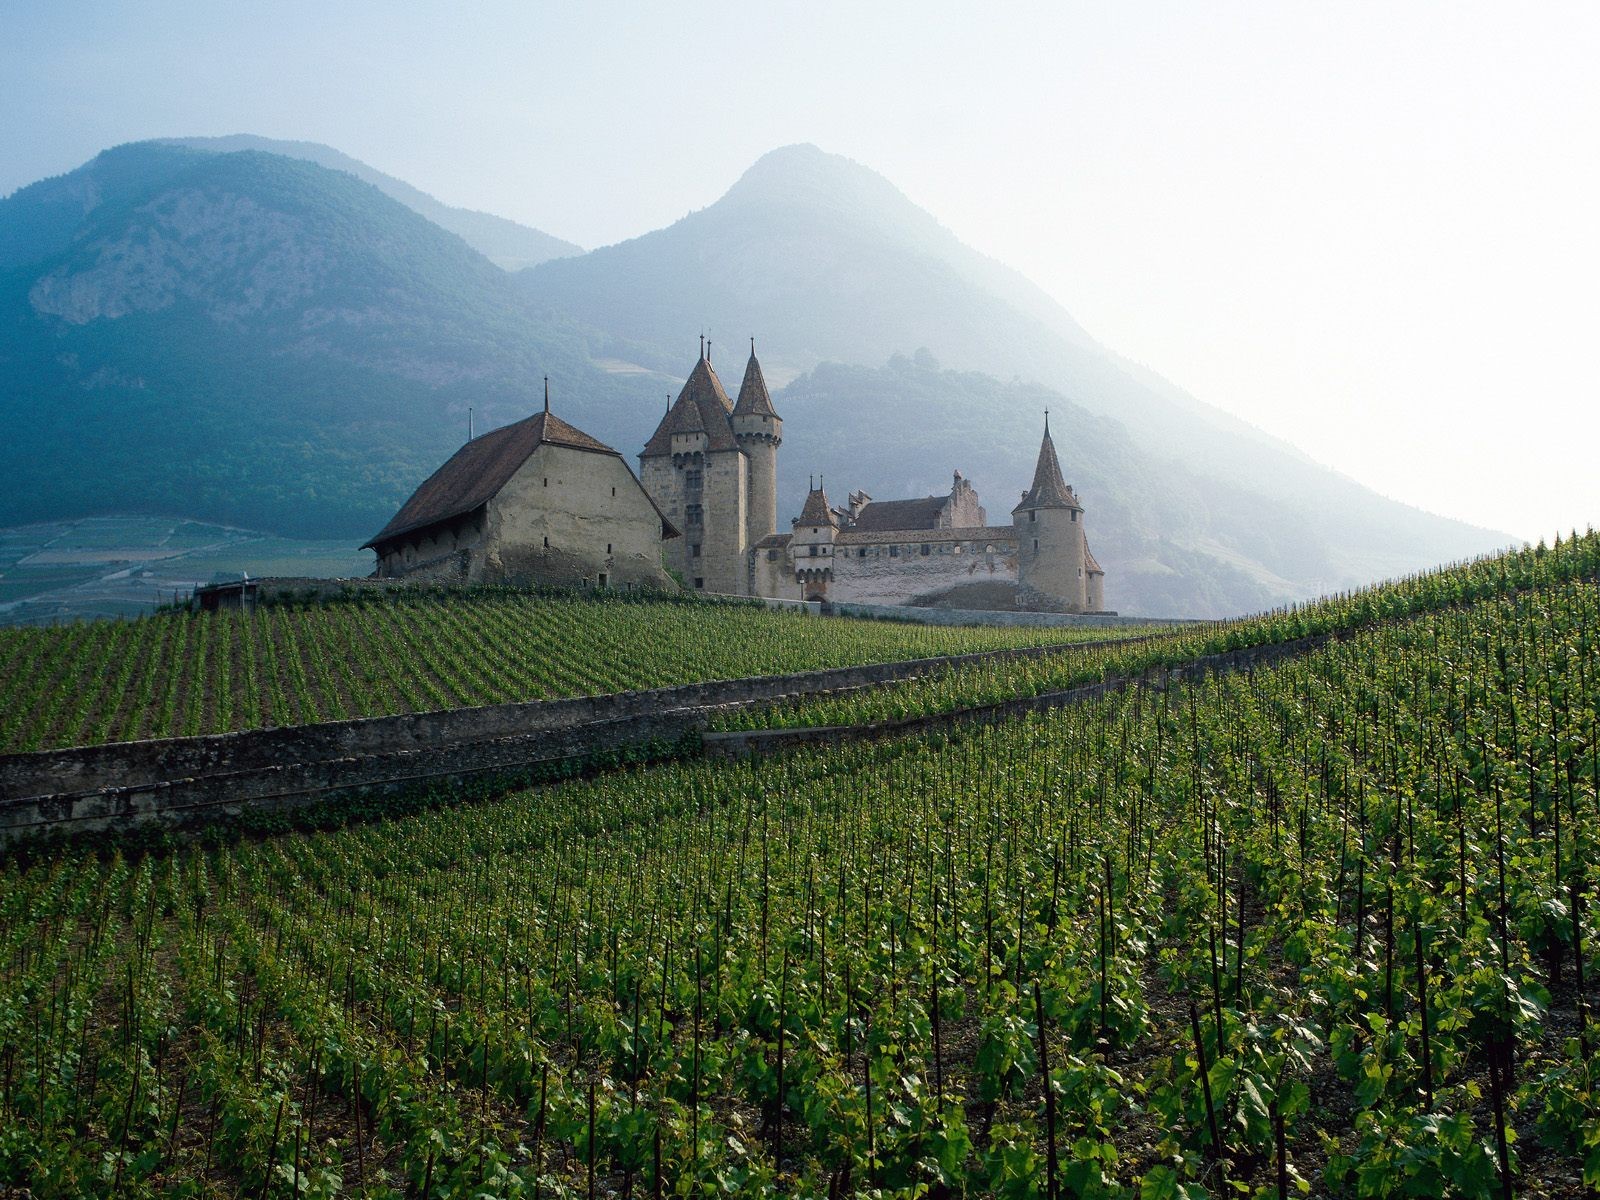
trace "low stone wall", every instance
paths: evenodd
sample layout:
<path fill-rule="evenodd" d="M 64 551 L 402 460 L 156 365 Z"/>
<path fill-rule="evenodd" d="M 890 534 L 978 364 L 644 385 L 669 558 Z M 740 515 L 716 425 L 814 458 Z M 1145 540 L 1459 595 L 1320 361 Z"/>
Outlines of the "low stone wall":
<path fill-rule="evenodd" d="M 875 725 L 707 734 L 712 718 L 736 706 L 896 682 L 935 670 L 1006 658 L 1038 657 L 1072 647 L 1040 647 L 727 681 L 586 698 L 387 717 L 202 737 L 129 743 L 0 756 L 0 849 L 43 835 L 121 834 L 149 828 L 184 828 L 243 812 L 272 813 L 334 798 L 491 777 L 568 774 L 575 766 L 656 755 L 696 741 L 710 755 L 730 757 L 799 745 L 892 736 L 975 721 L 991 721 L 1083 701 L 1139 682 L 1163 687 L 1175 681 L 1264 666 L 1314 649 L 1329 639 L 1322 635 L 1230 652 L 1135 676 L 968 710 Z M 1139 638 L 1085 645 L 1126 644 Z"/>
<path fill-rule="evenodd" d="M 1112 613 L 1071 614 L 998 610 L 970 610 L 907 606 L 867 604 L 844 601 L 829 604 L 829 615 L 908 621 L 926 624 L 968 626 L 977 625 L 1039 627 L 1135 627 L 1207 624 L 1200 620 L 1180 618 L 1125 617 Z"/>
<path fill-rule="evenodd" d="M 899 681 L 950 667 L 1071 651 L 1074 647 L 1046 646 L 721 681 L 607 695 L 370 718 L 206 736 L 108 744 L 0 756 L 0 846 L 45 830 L 100 831 L 116 827 L 192 818 L 201 810 L 231 811 L 298 801 L 301 797 L 431 778 L 458 778 L 568 760 L 679 737 L 706 726 L 712 714 L 728 707 Z M 1091 645 L 1126 644 L 1140 639 L 1119 639 Z"/>
<path fill-rule="evenodd" d="M 1314 650 L 1329 641 L 1329 635 L 1321 634 L 1282 643 L 1244 649 L 1198 658 L 1173 667 L 1155 668 L 1139 675 L 1122 677 L 1067 689 L 948 712 L 861 725 L 797 727 L 776 729 L 703 733 L 701 742 L 710 757 L 732 759 L 772 753 L 803 745 L 819 745 L 904 735 L 967 724 L 991 723 L 1091 700 L 1133 686 L 1165 687 L 1214 675 L 1267 666 Z"/>

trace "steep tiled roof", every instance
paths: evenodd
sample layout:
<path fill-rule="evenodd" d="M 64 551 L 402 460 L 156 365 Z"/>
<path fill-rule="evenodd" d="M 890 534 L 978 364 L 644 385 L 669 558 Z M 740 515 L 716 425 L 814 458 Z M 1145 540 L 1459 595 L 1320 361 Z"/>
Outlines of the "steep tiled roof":
<path fill-rule="evenodd" d="M 775 533 L 765 536 L 754 545 L 753 549 L 773 549 L 787 547 L 792 540 L 793 534 L 779 534 Z"/>
<path fill-rule="evenodd" d="M 841 546 L 905 544 L 980 541 L 994 544 L 999 549 L 1016 549 L 1017 535 L 1014 526 L 944 528 L 925 530 L 890 530 L 864 533 L 857 528 L 843 530 L 835 537 L 835 544 Z"/>
<path fill-rule="evenodd" d="M 707 436 L 707 448 L 712 451 L 737 449 L 729 418 L 733 405 L 709 361 L 702 356 L 697 362 L 677 399 L 645 446 L 642 456 L 657 456 L 671 454 L 671 438 L 674 433 L 704 432 Z"/>
<path fill-rule="evenodd" d="M 838 521 L 829 506 L 825 492 L 820 487 L 812 489 L 809 493 L 799 517 L 793 523 L 799 525 L 819 526 L 826 525 L 837 527 Z"/>
<path fill-rule="evenodd" d="M 1091 574 L 1105 574 L 1104 570 L 1098 563 L 1090 551 L 1086 539 L 1085 542 L 1085 557 L 1086 571 Z"/>
<path fill-rule="evenodd" d="M 492 431 L 466 443 L 418 488 L 380 533 L 374 536 L 363 548 L 375 547 L 380 542 L 475 510 L 496 494 L 541 443 L 619 457 L 618 452 L 546 411 Z"/>
<path fill-rule="evenodd" d="M 1012 512 L 1043 508 L 1080 508 L 1071 490 L 1064 481 L 1059 463 L 1047 425 L 1044 433 L 1032 486 Z"/>
<path fill-rule="evenodd" d="M 929 530 L 937 528 L 940 514 L 948 503 L 948 497 L 929 497 L 924 499 L 873 501 L 861 509 L 852 526 L 856 531 L 871 532 L 890 530 Z"/>
<path fill-rule="evenodd" d="M 733 411 L 736 415 L 747 414 L 777 417 L 752 343 L 752 352 L 748 362 Z"/>

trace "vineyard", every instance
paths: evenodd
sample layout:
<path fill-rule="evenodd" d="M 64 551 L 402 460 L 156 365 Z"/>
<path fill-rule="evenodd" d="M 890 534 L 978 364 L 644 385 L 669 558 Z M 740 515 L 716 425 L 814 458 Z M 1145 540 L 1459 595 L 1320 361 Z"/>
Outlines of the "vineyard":
<path fill-rule="evenodd" d="M 1127 635 L 1116 628 L 959 628 L 799 616 L 749 605 L 555 597 L 506 592 L 262 608 L 250 613 L 164 613 L 127 622 L 107 621 L 42 628 L 0 629 L 0 753 L 572 696 L 1034 645 L 1063 644 Z"/>
<path fill-rule="evenodd" d="M 1023 720 L 738 763 L 680 763 L 628 771 L 363 827 L 128 859 L 69 853 L 0 870 L 0 1181 L 46 1196 L 1002 1196 L 1192 1200 L 1204 1196 L 1580 1196 L 1600 1186 L 1600 1068 L 1587 1000 L 1594 983 L 1593 848 L 1600 837 L 1600 595 L 1593 584 L 1600 540 L 1592 537 L 1275 618 L 1286 632 L 1355 631 L 1271 669 L 1119 694 Z"/>

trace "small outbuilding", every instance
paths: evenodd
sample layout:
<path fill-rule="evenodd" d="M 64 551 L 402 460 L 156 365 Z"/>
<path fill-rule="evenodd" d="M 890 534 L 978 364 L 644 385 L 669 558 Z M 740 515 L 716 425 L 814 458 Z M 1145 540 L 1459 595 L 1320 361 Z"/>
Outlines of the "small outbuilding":
<path fill-rule="evenodd" d="M 663 541 L 679 536 L 617 451 L 551 414 L 547 397 L 544 412 L 469 440 L 410 497 L 384 529 L 365 545 L 377 553 L 377 577 L 444 583 L 506 583 L 614 587 L 676 587 L 662 565 Z"/>

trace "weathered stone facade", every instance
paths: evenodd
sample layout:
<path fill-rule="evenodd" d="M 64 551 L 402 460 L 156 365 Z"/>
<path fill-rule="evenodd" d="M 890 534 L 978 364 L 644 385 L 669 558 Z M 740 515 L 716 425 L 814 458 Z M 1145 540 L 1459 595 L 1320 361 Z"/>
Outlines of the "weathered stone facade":
<path fill-rule="evenodd" d="M 662 565 L 662 543 L 678 536 L 617 452 L 551 415 L 545 412 L 473 439 L 423 484 L 385 529 L 367 544 L 378 554 L 377 577 L 439 583 L 525 583 L 626 588 L 673 586 Z"/>
<path fill-rule="evenodd" d="M 956 471 L 949 496 L 878 503 L 863 492 L 852 492 L 843 508 L 832 508 L 821 486 L 813 486 L 791 534 L 772 534 L 750 549 L 749 588 L 754 594 L 831 602 L 1080 613 L 1104 611 L 1103 572 L 1090 554 L 1084 530 L 1083 509 L 1062 476 L 1047 425 L 1032 486 L 1015 509 L 1010 526 L 989 526 L 974 487 Z"/>
<path fill-rule="evenodd" d="M 712 365 L 705 344 L 684 387 L 640 454 L 640 477 L 645 489 L 684 536 L 669 545 L 665 559 L 689 589 L 735 595 L 754 595 L 749 567 L 749 548 L 776 530 L 776 452 L 782 440 L 782 421 L 773 408 L 753 346 L 736 402 L 730 400 Z"/>

